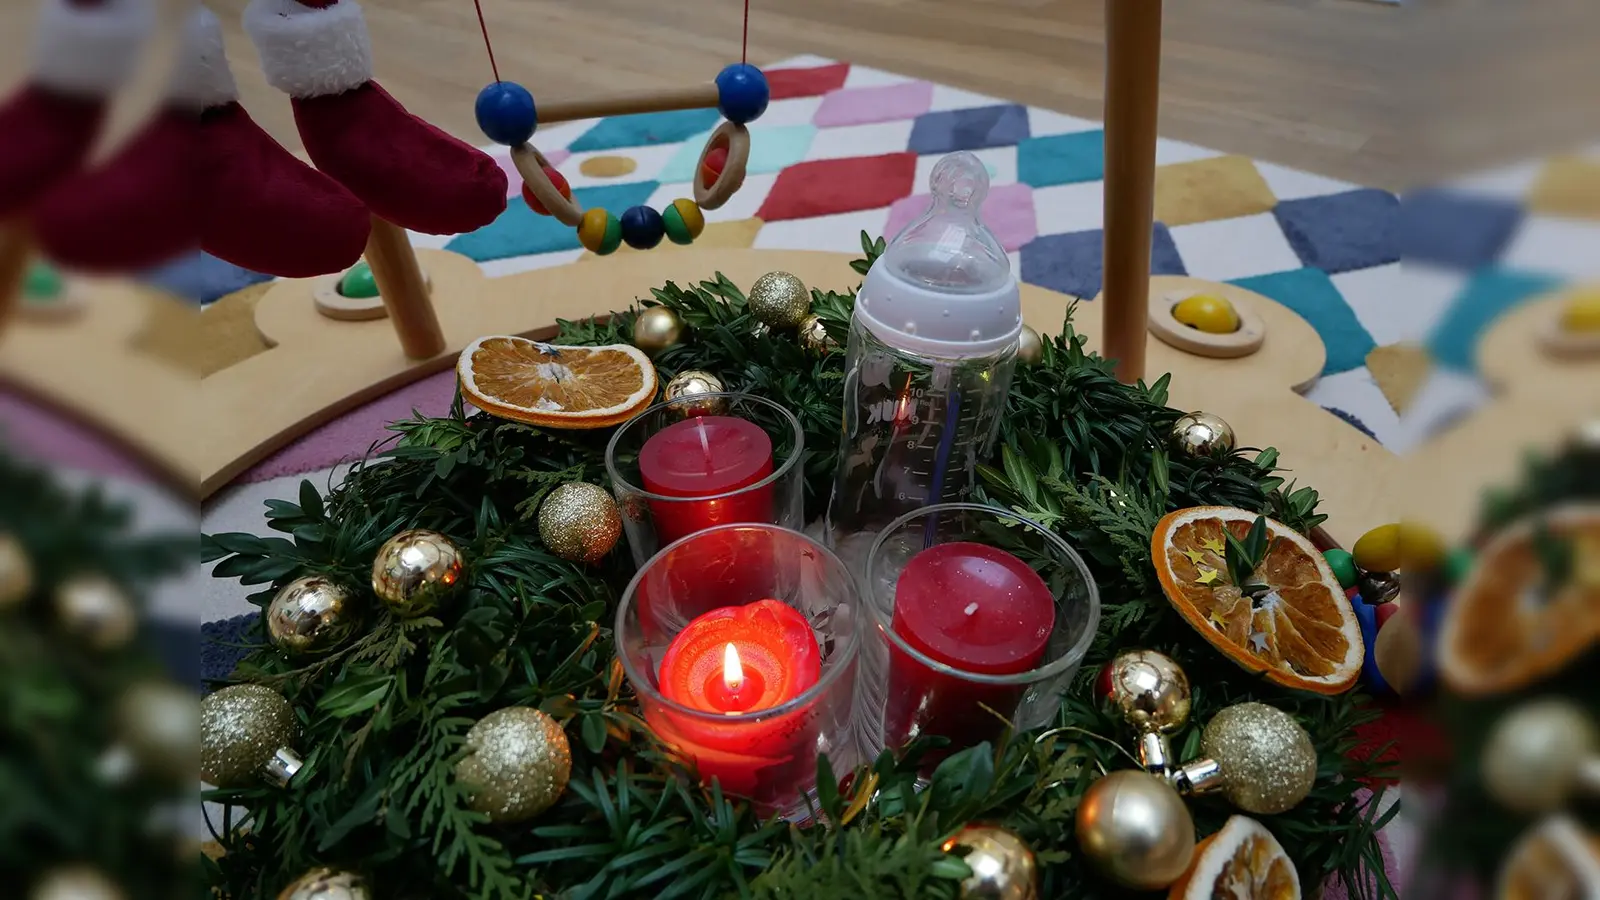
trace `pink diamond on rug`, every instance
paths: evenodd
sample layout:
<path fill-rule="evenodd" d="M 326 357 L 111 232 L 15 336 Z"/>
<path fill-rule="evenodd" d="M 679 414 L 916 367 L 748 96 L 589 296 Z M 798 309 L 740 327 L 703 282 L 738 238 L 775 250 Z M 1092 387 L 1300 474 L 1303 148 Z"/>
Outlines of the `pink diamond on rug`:
<path fill-rule="evenodd" d="M 386 427 L 393 421 L 412 418 L 414 410 L 432 418 L 447 414 L 455 392 L 456 374 L 453 368 L 408 385 L 376 399 L 317 428 L 243 473 L 238 480 L 242 482 L 254 482 L 317 471 L 363 458 L 374 443 L 392 440 L 396 435 Z"/>
<path fill-rule="evenodd" d="M 865 124 L 914 118 L 928 111 L 931 106 L 934 86 L 929 82 L 916 81 L 892 85 L 838 90 L 826 95 L 812 122 L 819 127 L 832 127 Z M 864 151 L 877 151 L 885 148 L 863 148 Z"/>
<path fill-rule="evenodd" d="M 523 180 L 521 175 L 516 168 L 508 150 L 491 151 L 491 156 L 507 176 L 508 182 L 507 195 L 508 199 L 520 196 Z M 563 148 L 544 154 L 546 159 L 552 167 L 557 167 L 572 155 L 569 151 Z"/>
<path fill-rule="evenodd" d="M 1024 183 L 992 187 L 982 207 L 982 220 L 995 234 L 1007 252 L 1018 250 L 1037 236 L 1037 226 L 1032 187 Z M 889 236 L 896 235 L 925 211 L 931 200 L 931 194 L 920 194 L 899 199 L 893 203 L 884 233 Z"/>

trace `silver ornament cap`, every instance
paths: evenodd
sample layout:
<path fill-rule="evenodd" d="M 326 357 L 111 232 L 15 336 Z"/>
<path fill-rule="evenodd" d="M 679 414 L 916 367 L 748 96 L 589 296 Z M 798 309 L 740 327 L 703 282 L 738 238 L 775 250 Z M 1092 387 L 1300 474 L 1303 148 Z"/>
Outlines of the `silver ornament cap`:
<path fill-rule="evenodd" d="M 1218 765 L 1223 780 L 1222 791 L 1229 801 L 1244 811 L 1264 815 L 1286 812 L 1304 799 L 1314 785 L 1317 767 L 1317 754 L 1308 733 L 1291 715 L 1274 707 L 1256 702 L 1245 702 L 1228 707 L 1216 714 L 1206 726 L 1202 736 L 1202 752 Z"/>
<path fill-rule="evenodd" d="M 497 823 L 514 823 L 533 818 L 556 803 L 566 788 L 571 772 L 571 751 L 565 732 L 554 719 L 536 708 L 518 706 L 501 709 L 484 716 L 468 732 L 465 739 L 467 754 L 456 766 L 456 779 L 471 791 L 471 806 Z"/>

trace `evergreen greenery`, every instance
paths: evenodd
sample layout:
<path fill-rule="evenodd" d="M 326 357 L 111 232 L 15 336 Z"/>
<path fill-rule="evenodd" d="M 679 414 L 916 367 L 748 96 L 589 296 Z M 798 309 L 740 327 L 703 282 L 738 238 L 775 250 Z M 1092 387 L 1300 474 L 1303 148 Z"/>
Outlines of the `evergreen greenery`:
<path fill-rule="evenodd" d="M 1196 460 L 1167 457 L 1164 436 L 1180 412 L 1165 407 L 1165 384 L 1122 386 L 1069 328 L 1046 346 L 1043 362 L 1018 371 L 997 464 L 984 472 L 984 495 L 1053 527 L 1082 552 L 1095 572 L 1105 610 L 1080 688 L 1064 704 L 1055 726 L 953 754 L 938 766 L 928 790 L 914 790 L 919 745 L 837 780 L 823 759 L 818 801 L 825 824 L 809 827 L 756 821 L 744 805 L 695 784 L 640 721 L 612 651 L 610 623 L 631 567 L 623 547 L 595 568 L 565 562 L 542 548 L 534 519 L 537 502 L 552 485 L 575 479 L 602 482 L 605 434 L 545 430 L 463 412 L 396 423 L 397 438 L 324 494 L 306 483 L 298 501 L 269 501 L 267 520 L 284 538 L 219 533 L 205 538 L 204 559 L 218 561 L 216 575 L 263 587 L 251 600 L 264 606 L 275 588 L 300 574 L 325 573 L 364 595 L 373 554 L 388 536 L 412 526 L 444 531 L 466 551 L 465 590 L 438 617 L 401 622 L 374 603 L 362 638 L 318 661 L 289 661 L 264 648 L 244 661 L 235 676 L 281 689 L 301 715 L 304 768 L 286 791 L 263 786 L 207 794 L 249 812 L 215 825 L 227 855 L 208 864 L 209 883 L 230 898 L 265 898 L 315 863 L 366 871 L 383 897 L 659 897 L 954 898 L 967 866 L 939 848 L 943 839 L 968 821 L 997 821 L 1016 829 L 1037 850 L 1046 897 L 1110 897 L 1121 892 L 1090 875 L 1073 841 L 1073 819 L 1081 794 L 1102 771 L 1130 766 L 1130 737 L 1086 687 L 1094 671 L 1118 648 L 1149 646 L 1175 655 L 1196 685 L 1193 720 L 1174 743 L 1192 758 L 1204 723 L 1224 705 L 1255 698 L 1285 708 L 1306 725 L 1321 751 L 1317 785 L 1304 804 L 1266 821 L 1296 861 L 1307 887 L 1335 874 L 1362 897 L 1393 896 L 1378 855 L 1376 805 L 1357 798 L 1376 765 L 1348 758 L 1353 727 L 1371 717 L 1360 696 L 1322 697 L 1280 689 L 1233 666 L 1183 623 L 1160 594 L 1149 559 L 1150 532 L 1165 510 L 1203 503 L 1243 506 L 1305 529 L 1319 522 L 1314 491 L 1286 489 L 1270 449 Z M 812 352 L 753 321 L 739 288 L 720 275 L 689 287 L 666 284 L 643 303 L 670 307 L 689 325 L 688 339 L 656 360 L 662 379 L 689 368 L 710 370 L 734 389 L 758 392 L 795 411 L 805 429 L 807 518 L 825 504 L 837 453 L 843 352 Z M 571 785 L 559 805 L 528 824 L 500 828 L 468 810 L 450 774 L 468 726 L 487 712 L 513 704 L 538 706 L 565 724 L 575 754 Z M 600 320 L 562 323 L 558 343 L 608 343 L 629 341 L 635 309 Z M 813 307 L 836 342 L 845 340 L 853 295 L 813 291 Z M 1217 829 L 1232 810 L 1210 798 L 1191 804 L 1202 835 Z M 863 237 L 862 273 L 884 246 Z"/>

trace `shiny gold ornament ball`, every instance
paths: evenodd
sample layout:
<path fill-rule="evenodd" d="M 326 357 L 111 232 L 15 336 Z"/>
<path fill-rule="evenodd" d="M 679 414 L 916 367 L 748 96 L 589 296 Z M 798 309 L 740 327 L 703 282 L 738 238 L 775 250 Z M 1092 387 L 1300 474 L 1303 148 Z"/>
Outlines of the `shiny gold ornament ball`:
<path fill-rule="evenodd" d="M 644 309 L 635 317 L 633 329 L 633 344 L 648 355 L 653 356 L 677 344 L 681 339 L 683 328 L 683 322 L 677 313 L 667 307 L 657 306 Z"/>
<path fill-rule="evenodd" d="M 830 337 L 822 320 L 815 314 L 808 314 L 801 322 L 797 328 L 797 335 L 800 345 L 809 352 L 824 353 L 837 348 L 838 344 Z"/>
<path fill-rule="evenodd" d="M 1038 332 L 1031 327 L 1024 324 L 1018 337 L 1017 360 L 1026 365 L 1034 365 L 1041 361 L 1043 357 L 1044 347 L 1042 339 Z"/>
<path fill-rule="evenodd" d="M 540 536 L 546 547 L 557 555 L 570 561 L 592 563 L 602 559 L 613 549 L 621 534 L 622 522 L 618 508 L 610 493 L 597 485 L 584 482 L 569 482 L 554 489 L 541 503 L 538 513 L 538 524 Z"/>
<path fill-rule="evenodd" d="M 122 900 L 127 896 L 118 885 L 99 870 L 87 865 L 71 865 L 50 870 L 35 882 L 28 896 L 29 900 Z"/>
<path fill-rule="evenodd" d="M 1235 445 L 1235 435 L 1230 425 L 1219 416 L 1201 411 L 1184 414 L 1174 423 L 1170 437 L 1171 448 L 1183 456 L 1192 457 L 1213 456 L 1231 452 Z"/>
<path fill-rule="evenodd" d="M 396 614 L 402 617 L 420 616 L 435 609 L 456 591 L 463 576 L 463 560 L 461 552 L 444 534 L 424 529 L 411 529 L 391 537 L 379 550 L 372 567 L 372 587 L 375 594 Z"/>
<path fill-rule="evenodd" d="M 28 598 L 34 588 L 34 574 L 30 558 L 19 540 L 12 534 L 0 534 L 0 612 L 19 605 Z"/>
<path fill-rule="evenodd" d="M 1094 868 L 1113 883 L 1135 890 L 1155 890 L 1167 887 L 1184 873 L 1191 861 L 1196 843 L 1193 820 L 1184 801 L 1166 781 L 1139 770 L 1120 770 L 1108 774 L 1090 786 L 1081 799 L 1076 815 L 1076 833 L 1079 846 Z"/>
<path fill-rule="evenodd" d="M 193 691 L 168 681 L 151 679 L 133 684 L 118 699 L 115 712 L 118 736 L 128 747 L 142 772 L 175 782 L 192 779 L 199 765 L 200 699 Z"/>
<path fill-rule="evenodd" d="M 780 271 L 767 273 L 756 280 L 747 296 L 750 309 L 756 320 L 774 329 L 798 327 L 810 311 L 811 304 L 809 290 L 799 278 L 789 273 Z"/>
<path fill-rule="evenodd" d="M 1282 813 L 1296 806 L 1311 790 L 1316 777 L 1317 755 L 1308 733 L 1291 715 L 1267 704 L 1247 702 L 1225 708 L 1214 716 L 1206 726 L 1202 738 L 1202 753 L 1219 764 L 1224 780 L 1223 793 L 1232 804 L 1247 812 L 1265 815 Z"/>
<path fill-rule="evenodd" d="M 287 886 L 278 895 L 277 900 L 371 900 L 374 896 L 365 878 L 355 873 L 330 867 L 318 867 L 310 870 Z"/>
<path fill-rule="evenodd" d="M 664 390 L 664 400 L 669 401 L 681 401 L 673 407 L 675 413 L 682 416 L 722 415 L 728 410 L 727 399 L 722 397 L 705 397 L 695 403 L 693 399 L 702 395 L 723 393 L 726 389 L 722 380 L 713 374 L 702 370 L 685 370 L 670 378 Z"/>
<path fill-rule="evenodd" d="M 1180 666 L 1171 658 L 1152 650 L 1135 650 L 1119 654 L 1109 665 L 1105 675 L 1111 701 L 1127 723 L 1139 732 L 1170 733 L 1179 729 L 1188 721 L 1191 707 L 1192 691 L 1186 675 Z"/>
<path fill-rule="evenodd" d="M 267 607 L 265 618 L 267 634 L 274 645 L 292 655 L 322 653 L 333 649 L 343 643 L 354 633 L 359 617 L 354 598 L 341 586 L 325 576 L 305 576 L 292 581 L 278 592 Z"/>
<path fill-rule="evenodd" d="M 248 786 L 254 784 L 277 752 L 291 746 L 297 733 L 296 717 L 288 701 L 270 688 L 257 684 L 240 684 L 226 687 L 201 700 L 200 719 L 201 775 L 204 781 L 220 788 Z"/>
<path fill-rule="evenodd" d="M 108 651 L 121 647 L 133 637 L 137 628 L 137 614 L 133 603 L 122 589 L 106 577 L 98 575 L 79 575 L 69 579 L 58 586 L 54 596 L 57 618 L 65 629 L 81 639 L 94 650 Z"/>
<path fill-rule="evenodd" d="M 487 814 L 494 823 L 516 823 L 535 817 L 556 803 L 566 788 L 571 773 L 571 751 L 565 732 L 554 719 L 533 707 L 507 707 L 486 715 L 469 730 L 464 741 L 468 754 L 456 765 L 456 780 L 470 790 L 472 809 Z"/>
<path fill-rule="evenodd" d="M 1505 713 L 1495 724 L 1483 751 L 1481 774 L 1485 788 L 1498 803 L 1513 811 L 1532 815 L 1552 812 L 1566 804 L 1581 778 L 1585 765 L 1600 753 L 1600 732 L 1593 718 L 1571 701 L 1560 698 L 1547 698 L 1526 702 Z"/>
<path fill-rule="evenodd" d="M 942 849 L 949 853 L 964 847 L 967 851 L 963 859 L 973 873 L 961 882 L 960 900 L 1035 900 L 1038 896 L 1038 867 L 1033 851 L 1020 837 L 1010 830 L 995 825 L 969 824 L 944 843 Z"/>

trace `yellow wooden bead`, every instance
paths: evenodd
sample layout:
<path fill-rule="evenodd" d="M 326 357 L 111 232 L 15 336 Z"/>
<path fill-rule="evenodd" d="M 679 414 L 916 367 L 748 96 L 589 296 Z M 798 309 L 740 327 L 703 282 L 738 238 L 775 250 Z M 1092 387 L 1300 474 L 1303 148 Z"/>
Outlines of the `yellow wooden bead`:
<path fill-rule="evenodd" d="M 1564 331 L 1582 334 L 1591 334 L 1600 333 L 1600 286 L 1572 292 L 1562 312 L 1561 327 Z"/>
<path fill-rule="evenodd" d="M 1173 307 L 1172 314 L 1179 322 L 1209 334 L 1225 334 L 1237 331 L 1240 326 L 1240 318 L 1232 303 L 1222 296 L 1206 294 L 1197 294 L 1181 301 Z"/>
<path fill-rule="evenodd" d="M 697 238 L 702 234 L 705 224 L 702 212 L 697 204 L 693 200 L 686 198 L 679 198 L 671 204 L 679 213 L 692 238 Z"/>
<path fill-rule="evenodd" d="M 1400 569 L 1400 524 L 1390 523 L 1371 529 L 1358 539 L 1352 551 L 1355 562 L 1362 569 L 1378 572 L 1391 572 Z"/>
<path fill-rule="evenodd" d="M 620 241 L 620 222 L 604 208 L 594 207 L 585 211 L 578 227 L 578 236 L 583 246 L 596 254 L 605 255 L 615 251 Z"/>

